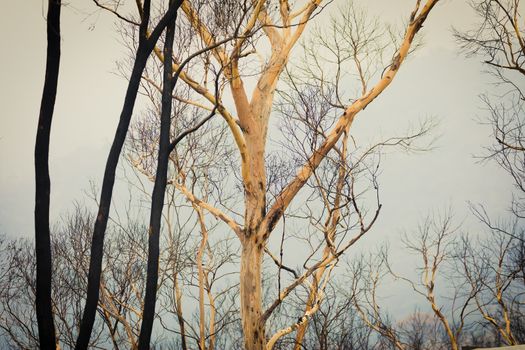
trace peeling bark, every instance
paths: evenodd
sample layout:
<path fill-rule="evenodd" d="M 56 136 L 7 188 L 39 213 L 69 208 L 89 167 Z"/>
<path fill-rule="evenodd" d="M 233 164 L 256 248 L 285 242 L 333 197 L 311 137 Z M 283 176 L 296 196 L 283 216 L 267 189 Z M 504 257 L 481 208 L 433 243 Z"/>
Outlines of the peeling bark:
<path fill-rule="evenodd" d="M 266 342 L 264 325 L 261 321 L 262 309 L 262 277 L 261 273 L 263 250 L 259 248 L 258 240 L 253 238 L 243 241 L 241 257 L 240 284 L 241 306 L 241 315 L 243 328 L 245 347 L 246 350 L 261 350 L 265 349 Z"/>
<path fill-rule="evenodd" d="M 282 191 L 267 213 L 265 156 L 267 133 L 274 95 L 278 80 L 287 63 L 290 52 L 301 35 L 312 15 L 322 1 L 318 0 L 309 1 L 298 13 L 291 13 L 287 1 L 280 1 L 280 12 L 284 27 L 279 29 L 271 24 L 273 20 L 266 12 L 264 1 L 253 0 L 253 10 L 243 30 L 245 34 L 250 33 L 257 19 L 263 26 L 263 30 L 270 41 L 272 52 L 268 63 L 259 78 L 249 101 L 239 69 L 240 50 L 245 38 L 238 38 L 230 55 L 221 48 L 213 51 L 213 55 L 225 70 L 225 75 L 229 82 L 239 122 L 239 128 L 226 111 L 220 111 L 230 127 L 238 147 L 241 158 L 241 171 L 244 189 L 244 229 L 237 231 L 242 245 L 240 282 L 241 294 L 241 315 L 246 349 L 262 349 L 266 347 L 265 325 L 266 317 L 262 317 L 262 258 L 266 242 L 287 208 L 295 197 L 340 138 L 344 131 L 349 129 L 356 115 L 385 90 L 393 80 L 408 53 L 415 34 L 419 31 L 429 12 L 438 0 L 428 0 L 421 9 L 417 3 L 401 45 L 386 73 L 371 90 L 365 91 L 362 97 L 347 107 L 326 139 L 304 164 L 295 177 Z M 188 1 L 185 1 L 182 8 L 196 33 L 207 46 L 214 44 L 213 35 Z M 295 17 L 301 20 L 293 27 L 290 20 Z M 329 254 L 328 261 L 336 259 L 337 255 Z M 314 303 L 306 308 L 314 311 Z M 306 320 L 290 329 L 306 324 Z M 192 83 L 192 88 L 196 91 L 200 90 Z M 228 224 L 232 227 L 237 227 L 229 220 Z"/>

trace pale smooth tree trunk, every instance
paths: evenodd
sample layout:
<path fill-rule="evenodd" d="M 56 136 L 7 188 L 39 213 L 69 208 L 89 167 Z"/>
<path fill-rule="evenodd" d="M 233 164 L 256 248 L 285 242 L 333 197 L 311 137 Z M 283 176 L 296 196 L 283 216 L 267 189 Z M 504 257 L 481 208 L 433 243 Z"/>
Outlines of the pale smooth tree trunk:
<path fill-rule="evenodd" d="M 230 84 L 231 94 L 235 104 L 238 120 L 234 120 L 230 113 L 225 113 L 223 108 L 219 110 L 229 126 L 241 156 L 241 173 L 244 190 L 244 228 L 237 230 L 234 222 L 213 208 L 211 210 L 235 230 L 241 240 L 240 299 L 244 341 L 246 350 L 262 350 L 266 348 L 265 320 L 262 307 L 262 265 L 264 248 L 270 234 L 294 198 L 352 122 L 353 118 L 389 86 L 407 55 L 414 37 L 421 27 L 430 11 L 439 0 L 427 0 L 424 5 L 417 1 L 402 43 L 391 64 L 375 86 L 347 107 L 325 139 L 298 171 L 296 177 L 285 186 L 267 212 L 266 201 L 265 147 L 270 114 L 272 109 L 274 93 L 280 76 L 287 63 L 290 52 L 302 34 L 306 25 L 323 0 L 311 0 L 297 13 L 290 12 L 289 2 L 285 0 L 279 2 L 279 8 L 283 26 L 274 26 L 272 17 L 266 12 L 267 1 L 263 0 L 253 0 L 253 12 L 247 15 L 247 21 L 240 32 L 241 36 L 235 40 L 231 54 L 222 48 L 213 49 L 213 56 L 222 66 Z M 247 94 L 239 68 L 239 60 L 243 55 L 242 49 L 247 36 L 253 33 L 256 24 L 261 24 L 271 46 L 272 53 L 258 80 L 250 100 Z M 214 37 L 204 21 L 189 1 L 185 1 L 181 7 L 196 33 L 207 46 L 214 45 Z M 191 86 L 209 100 L 213 100 L 206 93 L 206 89 L 191 81 Z M 298 16 L 296 25 L 292 23 L 294 16 Z M 194 197 L 190 194 L 185 193 L 188 198 Z"/>
<path fill-rule="evenodd" d="M 261 321 L 262 311 L 262 276 L 261 272 L 262 258 L 264 251 L 256 238 L 252 237 L 251 239 L 247 239 L 242 245 L 240 279 L 241 307 L 241 313 L 244 336 L 245 346 L 245 350 L 261 350 L 265 348 L 266 341 L 265 336 L 265 329 L 264 325 Z"/>

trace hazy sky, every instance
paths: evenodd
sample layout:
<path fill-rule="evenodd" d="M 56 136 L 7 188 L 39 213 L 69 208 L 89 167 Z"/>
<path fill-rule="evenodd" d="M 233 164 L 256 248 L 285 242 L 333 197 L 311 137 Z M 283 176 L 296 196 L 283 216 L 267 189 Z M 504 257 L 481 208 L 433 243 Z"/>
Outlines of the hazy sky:
<path fill-rule="evenodd" d="M 465 229 L 476 230 L 475 220 L 468 216 L 467 201 L 484 204 L 495 214 L 502 214 L 509 205 L 512 187 L 510 180 L 503 171 L 493 164 L 479 164 L 473 156 L 483 154 L 483 147 L 490 143 L 490 128 L 477 122 L 485 116 L 478 95 L 492 88 L 476 59 L 466 59 L 460 55 L 451 33 L 451 26 L 466 28 L 474 24 L 472 14 L 464 0 L 441 1 L 424 27 L 425 46 L 406 62 L 392 85 L 357 118 L 350 133 L 362 144 L 403 132 L 421 119 L 433 117 L 440 122 L 433 134 L 438 137 L 433 151 L 420 155 L 391 154 L 383 160 L 380 180 L 383 208 L 382 215 L 366 242 L 381 242 L 387 239 L 395 246 L 400 230 L 413 228 L 429 211 L 452 206 L 459 221 L 465 220 Z M 52 220 L 66 212 L 75 200 L 81 200 L 90 180 L 99 183 L 122 103 L 126 85 L 125 80 L 116 74 L 116 62 L 125 52 L 119 40 L 112 17 L 95 9 L 91 2 L 72 1 L 62 11 L 62 54 L 58 92 L 51 139 Z M 0 39 L 4 51 L 0 58 L 0 105 L 2 109 L 0 120 L 0 233 L 16 236 L 33 235 L 33 149 L 45 67 L 45 1 L 6 1 L 0 14 L 0 31 L 7 34 Z M 357 2 L 368 9 L 371 15 L 400 20 L 414 2 L 410 0 L 365 0 Z M 332 13 L 344 0 L 330 4 Z"/>
<path fill-rule="evenodd" d="M 382 178 L 386 217 L 389 207 L 397 212 L 393 217 L 411 218 L 420 211 L 450 203 L 463 205 L 466 200 L 488 202 L 495 208 L 504 206 L 509 197 L 509 179 L 491 165 L 478 165 L 472 155 L 482 153 L 482 146 L 488 143 L 490 130 L 475 120 L 483 115 L 477 95 L 490 89 L 486 77 L 480 74 L 480 67 L 475 59 L 466 60 L 459 54 L 450 32 L 451 26 L 469 26 L 473 21 L 470 10 L 461 0 L 443 1 L 433 12 L 424 28 L 425 47 L 406 62 L 392 86 L 356 119 L 353 136 L 363 142 L 372 135 L 396 134 L 391 129 L 402 131 L 422 118 L 433 116 L 440 121 L 438 149 L 428 154 L 415 156 L 395 155 L 386 160 Z M 71 2 L 62 11 L 62 55 L 59 87 L 51 141 L 52 208 L 55 215 L 66 210 L 72 201 L 79 198 L 91 179 L 99 181 L 102 175 L 104 162 L 118 117 L 126 84 L 123 78 L 116 75 L 116 62 L 124 53 L 112 17 L 95 9 L 90 3 Z M 0 172 L 0 231 L 11 234 L 32 234 L 33 178 L 32 154 L 45 66 L 45 3 L 41 1 L 9 1 L 0 15 L 0 29 L 7 34 L 1 38 L 5 52 L 0 57 L 1 88 L 0 153 L 2 168 Z M 374 15 L 391 19 L 400 18 L 414 2 L 407 0 L 360 1 Z"/>

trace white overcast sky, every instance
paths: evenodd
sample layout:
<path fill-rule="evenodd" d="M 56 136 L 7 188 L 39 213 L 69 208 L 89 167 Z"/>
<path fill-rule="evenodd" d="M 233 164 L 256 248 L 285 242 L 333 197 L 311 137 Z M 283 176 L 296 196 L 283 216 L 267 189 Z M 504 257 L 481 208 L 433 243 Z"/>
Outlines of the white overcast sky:
<path fill-rule="evenodd" d="M 452 37 L 451 27 L 467 28 L 473 24 L 472 13 L 464 0 L 443 0 L 432 13 L 424 29 L 425 46 L 406 62 L 392 85 L 357 118 L 351 134 L 360 142 L 365 143 L 404 131 L 419 120 L 432 116 L 440 122 L 435 134 L 441 136 L 435 144 L 436 150 L 420 155 L 393 154 L 384 159 L 381 179 L 383 213 L 369 241 L 397 240 L 400 230 L 409 229 L 431 210 L 453 207 L 460 221 L 473 222 L 468 216 L 467 201 L 484 204 L 496 215 L 504 212 L 509 205 L 512 187 L 510 179 L 494 164 L 479 164 L 473 155 L 484 153 L 482 148 L 490 143 L 490 128 L 479 124 L 478 119 L 484 116 L 478 95 L 492 88 L 476 60 L 462 58 Z M 53 124 L 51 146 L 52 220 L 67 211 L 75 200 L 82 200 L 91 180 L 99 183 L 122 103 L 126 85 L 125 80 L 116 74 L 116 62 L 125 52 L 119 40 L 114 19 L 109 14 L 96 11 L 90 1 L 71 1 L 62 11 L 62 53 L 58 94 Z M 31 236 L 33 232 L 33 148 L 44 75 L 46 40 L 44 15 L 47 2 L 39 0 L 6 1 L 0 14 L 1 45 L 0 66 L 1 83 L 0 88 L 0 232 L 12 236 Z M 362 0 L 357 3 L 369 9 L 371 15 L 392 19 L 405 17 L 414 0 Z M 333 13 L 344 0 L 338 0 L 331 4 Z"/>

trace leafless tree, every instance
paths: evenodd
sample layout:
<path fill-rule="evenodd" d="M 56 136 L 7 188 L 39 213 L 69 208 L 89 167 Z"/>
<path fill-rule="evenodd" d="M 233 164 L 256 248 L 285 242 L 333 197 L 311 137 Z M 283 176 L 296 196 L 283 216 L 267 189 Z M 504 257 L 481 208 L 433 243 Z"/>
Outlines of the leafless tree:
<path fill-rule="evenodd" d="M 309 332 L 305 334 L 305 337 L 301 345 L 301 349 L 345 349 L 349 350 L 356 349 L 373 349 L 377 341 L 372 332 L 372 329 L 362 322 L 352 304 L 350 299 L 342 298 L 343 293 L 339 290 L 340 286 L 332 282 L 325 290 L 326 296 L 318 312 L 313 315 L 310 321 Z"/>
<path fill-rule="evenodd" d="M 158 20 L 154 26 L 153 4 L 148 0 L 136 2 L 138 15 L 125 15 L 120 10 L 120 1 L 104 3 L 94 0 L 97 6 L 113 13 L 125 23 L 132 38 L 133 60 L 126 97 L 113 143 L 107 160 L 89 252 L 89 266 L 73 253 L 75 305 L 81 305 L 83 286 L 88 290 L 82 314 L 75 308 L 72 316 L 58 312 L 69 335 L 62 340 L 73 347 L 72 336 L 77 335 L 76 349 L 85 349 L 99 342 L 110 342 L 114 347 L 149 348 L 154 318 L 162 319 L 163 310 L 156 310 L 156 301 L 167 294 L 158 291 L 166 284 L 172 288 L 170 309 L 178 324 L 183 349 L 192 338 L 201 349 L 212 349 L 218 341 L 217 332 L 237 320 L 228 312 L 218 311 L 214 273 L 236 258 L 235 254 L 224 253 L 224 258 L 214 262 L 215 252 L 210 247 L 211 229 L 234 232 L 240 255 L 239 283 L 224 289 L 224 300 L 238 287 L 243 343 L 246 349 L 270 349 L 282 338 L 295 331 L 295 348 L 302 346 L 310 319 L 320 310 L 330 278 L 341 256 L 373 226 L 381 208 L 376 180 L 377 171 L 368 160 L 376 153 L 366 151 L 360 155 L 350 133 L 353 119 L 390 85 L 413 46 L 414 40 L 438 0 L 416 1 L 399 42 L 383 42 L 384 32 L 352 7 L 332 29 L 337 41 L 323 41 L 323 34 L 317 36 L 321 46 L 335 49 L 329 58 L 316 57 L 306 49 L 305 72 L 312 73 L 309 80 L 286 71 L 294 48 L 310 23 L 324 9 L 322 0 L 293 3 L 282 1 L 276 4 L 264 0 L 244 1 L 174 1 L 158 6 Z M 104 245 L 117 166 L 130 124 L 136 98 L 141 85 L 141 93 L 153 98 L 151 108 L 155 127 L 137 128 L 132 143 L 137 139 L 135 153 L 128 157 L 136 169 L 154 183 L 150 214 L 148 253 L 143 252 L 142 240 L 128 235 L 138 245 L 125 254 L 104 249 Z M 303 240 L 310 249 L 300 268 L 291 268 L 283 258 L 286 228 L 307 222 L 306 236 L 296 235 L 297 241 Z M 177 221 L 188 222 L 196 234 L 196 256 L 194 260 L 178 256 L 182 233 L 174 231 L 180 224 L 168 219 L 170 209 L 164 201 L 172 202 Z M 182 282 L 194 283 L 198 305 L 197 327 L 192 327 L 184 313 Z M 279 270 L 276 299 L 263 291 L 264 255 L 270 257 L 265 260 Z M 299 315 L 279 317 L 274 311 L 284 310 L 298 300 L 303 302 Z M 282 119 L 281 139 L 269 137 L 273 113 Z M 210 124 L 213 136 L 190 137 L 210 121 L 216 112 L 222 118 Z M 324 77 L 316 65 L 323 60 L 336 66 L 335 75 Z M 358 89 L 343 91 L 348 72 L 356 72 Z M 384 143 L 407 146 L 426 129 L 411 136 L 391 140 Z M 286 74 L 291 92 L 276 96 L 279 82 Z M 290 158 L 276 158 L 272 148 L 282 143 L 280 152 L 299 151 Z M 160 251 L 163 221 L 171 241 L 164 251 Z M 105 273 L 103 256 L 123 269 Z M 278 257 L 273 249 L 279 227 L 283 229 Z M 182 262 L 190 262 L 192 274 L 185 276 Z M 301 190 L 307 199 L 301 206 L 297 199 Z M 184 16 L 180 16 L 175 31 L 175 19 L 179 6 Z M 232 237 L 220 236 L 216 242 L 230 242 Z M 255 87 L 250 99 L 247 88 L 252 81 Z M 157 44 L 163 32 L 164 51 Z M 284 101 L 279 111 L 275 101 Z M 97 326 L 97 311 L 103 322 Z M 297 126 L 302 128 L 293 133 L 287 132 Z M 222 222 L 215 226 L 211 217 Z M 152 52 L 157 60 L 148 60 Z M 185 84 L 175 88 L 177 80 Z M 83 251 L 83 241 L 76 244 Z M 206 145 L 216 153 L 206 151 Z M 66 307 L 66 297 L 60 303 Z"/>
<path fill-rule="evenodd" d="M 232 289 L 231 286 L 215 294 L 216 286 L 222 278 L 218 271 L 231 262 L 235 254 L 229 253 L 228 239 L 224 239 L 220 233 L 211 233 L 218 230 L 216 222 L 212 226 L 204 216 L 196 196 L 204 201 L 212 203 L 214 199 L 226 204 L 228 200 L 221 189 L 220 183 L 224 177 L 224 170 L 221 170 L 220 160 L 229 158 L 229 147 L 224 143 L 226 134 L 224 128 L 210 121 L 215 112 L 213 108 L 204 111 L 205 115 L 201 116 L 201 108 L 188 103 L 188 99 L 177 97 L 186 93 L 183 87 L 177 87 L 170 93 L 169 102 L 173 104 L 172 120 L 169 131 L 172 142 L 169 148 L 166 172 L 167 195 L 168 201 L 164 206 L 164 234 L 168 235 L 168 245 L 170 252 L 162 262 L 167 272 L 160 278 L 165 278 L 173 289 L 164 291 L 169 300 L 161 301 L 165 308 L 175 315 L 179 326 L 178 331 L 161 320 L 163 328 L 169 332 L 178 333 L 181 337 L 180 347 L 187 348 L 194 340 L 201 349 L 213 349 L 219 332 L 227 326 L 235 312 L 221 312 L 228 307 L 220 308 L 215 300 L 226 301 Z M 161 109 L 158 104 L 159 94 L 164 90 L 155 82 L 159 67 L 153 62 L 145 71 L 141 92 L 151 101 L 150 107 L 132 127 L 127 158 L 137 174 L 146 176 L 147 181 L 155 182 L 157 169 L 155 165 L 156 153 L 159 149 L 158 142 Z M 189 231 L 200 232 L 200 238 L 196 246 L 193 245 L 197 236 L 184 241 L 188 252 L 192 249 L 198 253 L 194 259 L 186 260 L 177 251 L 180 247 L 181 232 L 176 231 L 188 223 L 192 226 Z M 196 322 L 184 314 L 182 304 L 185 297 L 196 300 L 199 306 L 199 313 Z M 216 97 L 219 93 L 219 79 L 213 79 Z M 209 242 L 214 241 L 223 247 L 217 250 Z M 192 290 L 196 286 L 198 290 L 197 294 L 182 291 Z M 219 236 L 218 240 L 210 239 L 210 234 Z M 177 56 L 185 53 L 178 50 Z M 180 192 L 185 193 L 181 199 Z M 138 182 L 143 180 L 137 176 Z M 207 318 L 205 309 L 209 312 Z"/>
<path fill-rule="evenodd" d="M 394 276 L 400 278 L 409 283 L 413 290 L 427 300 L 435 315 L 441 323 L 448 337 L 452 349 L 460 349 L 460 337 L 467 321 L 467 317 L 472 313 L 471 303 L 477 294 L 478 290 L 468 285 L 455 286 L 449 287 L 448 296 L 450 300 L 450 310 L 447 315 L 443 308 L 443 303 L 438 301 L 435 291 L 441 271 L 454 262 L 454 245 L 457 239 L 459 227 L 455 226 L 452 215 L 448 212 L 440 217 L 430 217 L 419 227 L 417 239 L 406 239 L 407 248 L 417 254 L 423 260 L 420 269 L 420 282 L 416 283 L 404 277 L 394 274 Z M 445 291 L 447 286 L 443 283 Z"/>
<path fill-rule="evenodd" d="M 350 286 L 344 294 L 347 299 L 351 301 L 357 314 L 366 326 L 378 334 L 386 346 L 399 350 L 403 350 L 407 349 L 407 344 L 401 339 L 401 335 L 388 314 L 381 310 L 379 293 L 380 285 L 384 283 L 389 274 L 386 256 L 386 252 L 382 251 L 377 254 L 363 255 L 352 261 L 348 268 L 348 277 L 350 280 Z"/>
<path fill-rule="evenodd" d="M 497 331 L 505 344 L 516 345 L 523 341 L 516 338 L 513 330 L 523 326 L 523 322 L 519 320 L 523 317 L 523 290 L 524 284 L 523 277 L 523 242 L 519 239 L 506 235 L 498 234 L 498 232 L 490 232 L 490 235 L 474 242 L 465 236 L 460 247 L 458 257 L 459 266 L 462 270 L 470 288 L 476 291 L 474 300 L 478 311 L 486 322 Z M 516 232 L 515 228 L 510 232 Z"/>
<path fill-rule="evenodd" d="M 279 297 L 264 312 L 262 301 L 262 278 L 263 258 L 270 236 L 301 188 L 311 181 L 315 183 L 315 174 L 321 163 L 333 151 L 335 156 L 342 151 L 349 138 L 349 129 L 353 118 L 389 85 L 409 51 L 413 39 L 436 2 L 417 3 L 412 14 L 404 36 L 390 64 L 376 84 L 364 85 L 354 102 L 343 101 L 329 116 L 324 135 L 316 135 L 317 143 L 312 144 L 311 150 L 301 162 L 294 164 L 290 180 L 279 185 L 271 202 L 266 199 L 269 187 L 267 172 L 267 145 L 269 121 L 274 103 L 274 96 L 279 79 L 284 71 L 292 50 L 308 23 L 319 9 L 320 1 L 311 2 L 295 10 L 286 2 L 281 2 L 277 12 L 263 0 L 220 8 L 213 4 L 204 1 L 196 4 L 185 2 L 180 6 L 187 19 L 188 27 L 200 40 L 199 47 L 211 47 L 217 42 L 231 35 L 232 27 L 239 28 L 238 38 L 227 44 L 214 47 L 201 66 L 204 74 L 212 70 L 222 73 L 223 80 L 230 89 L 228 97 L 233 100 L 238 120 L 228 109 L 222 98 L 208 89 L 206 77 L 201 77 L 200 83 L 189 75 L 192 71 L 183 69 L 178 77 L 192 89 L 194 98 L 179 95 L 176 99 L 188 101 L 195 107 L 206 105 L 217 106 L 217 111 L 226 122 L 240 156 L 240 172 L 235 170 L 238 183 L 243 190 L 244 214 L 239 215 L 237 209 L 225 207 L 219 208 L 198 197 L 179 182 L 175 185 L 190 201 L 224 222 L 238 237 L 241 244 L 241 312 L 246 349 L 258 349 L 271 346 L 280 337 L 304 326 L 310 315 L 314 313 L 320 302 L 315 291 L 313 295 L 315 300 L 307 307 L 300 321 L 279 330 L 266 341 L 265 323 L 274 310 L 296 288 L 321 269 L 328 276 L 337 259 L 352 241 L 348 241 L 309 267 L 279 293 Z M 261 44 L 260 35 L 252 35 L 260 27 L 271 46 L 271 53 L 261 69 L 254 68 L 253 52 L 261 55 L 265 52 L 257 49 Z M 255 80 L 256 87 L 250 101 L 245 86 L 244 80 Z M 363 217 L 361 228 L 363 234 L 370 227 Z M 312 117 L 322 118 L 314 109 Z M 324 279 L 318 286 L 324 287 L 328 280 Z M 165 60 L 162 54 L 156 51 L 160 60 Z M 231 21 L 224 21 L 224 16 L 230 16 Z M 280 259 L 271 259 L 278 264 Z M 175 69 L 180 62 L 175 61 Z M 345 169 L 341 165 L 335 169 Z M 328 246 L 331 239 L 328 233 Z M 204 99 L 204 103 L 197 100 Z"/>
<path fill-rule="evenodd" d="M 206 349 L 221 348 L 229 328 L 239 320 L 234 297 L 236 290 L 235 286 L 228 285 L 221 281 L 229 276 L 228 264 L 236 255 L 228 249 L 228 242 L 207 241 L 204 251 L 208 258 L 203 257 L 204 267 L 198 268 L 194 252 L 203 246 L 201 240 L 190 239 L 194 220 L 192 215 L 187 226 L 182 222 L 172 229 L 177 235 L 170 235 L 162 241 L 160 259 L 162 268 L 159 272 L 159 286 L 158 301 L 162 308 L 155 314 L 163 330 L 152 343 L 161 346 L 187 338 L 189 348 L 201 341 L 199 331 L 201 319 L 193 316 L 183 304 L 184 300 L 191 307 L 193 300 L 200 298 L 194 291 L 202 288 L 205 294 L 206 306 L 214 310 L 214 316 L 206 319 L 206 332 L 204 340 L 208 342 Z M 137 213 L 127 212 L 121 223 L 115 216 L 110 223 L 105 248 L 105 263 L 102 273 L 97 317 L 89 347 L 94 348 L 128 349 L 137 346 L 140 331 L 146 276 L 147 238 L 144 234 L 146 227 L 132 220 Z M 53 307 L 57 328 L 57 336 L 60 348 L 74 348 L 82 313 L 83 297 L 87 282 L 91 233 L 93 219 L 85 208 L 78 208 L 52 229 L 53 274 Z M 19 348 L 38 348 L 38 336 L 34 305 L 30 302 L 35 298 L 34 250 L 32 244 L 25 240 L 14 240 L 5 239 L 0 246 L 1 261 L 0 292 L 0 326 L 3 345 Z M 179 315 L 186 328 L 181 331 L 173 327 Z M 165 217 L 166 226 L 176 224 Z M 202 270 L 204 277 L 200 279 L 198 270 Z M 171 216 L 176 211 L 170 207 Z"/>
<path fill-rule="evenodd" d="M 448 344 L 444 344 L 442 337 L 443 333 L 443 328 L 438 318 L 432 313 L 424 313 L 418 310 L 416 310 L 406 318 L 397 322 L 397 326 L 402 336 L 405 340 L 408 349 L 416 350 L 446 349 Z"/>
<path fill-rule="evenodd" d="M 162 33 L 175 16 L 181 2 L 172 2 L 155 26 L 151 30 L 151 0 L 144 0 L 144 4 L 140 1 L 136 2 L 139 16 L 139 27 L 138 44 L 122 110 L 113 142 L 107 160 L 103 178 L 98 211 L 94 226 L 90 257 L 90 262 L 86 301 L 80 329 L 75 349 L 87 349 L 95 319 L 99 296 L 102 268 L 104 240 L 110 209 L 116 171 L 121 151 L 125 141 L 134 107 L 137 94 L 143 71 L 149 57 Z M 135 22 L 129 18 L 128 21 Z"/>
<path fill-rule="evenodd" d="M 35 229 L 36 279 L 36 316 L 38 321 L 39 335 L 39 346 L 43 349 L 54 349 L 57 344 L 51 299 L 52 281 L 52 262 L 49 221 L 50 195 L 50 180 L 48 163 L 50 135 L 57 90 L 60 61 L 60 49 L 61 45 L 60 24 L 61 0 L 49 0 L 47 14 L 47 40 L 46 71 L 34 152 L 35 176 L 35 209 L 34 213 Z"/>
<path fill-rule="evenodd" d="M 514 217 L 511 221 L 494 220 L 482 205 L 472 207 L 472 211 L 487 228 L 487 237 L 463 240 L 460 253 L 466 280 L 479 291 L 475 299 L 477 307 L 488 326 L 493 328 L 505 344 L 515 344 L 524 339 L 517 340 L 513 330 L 524 328 L 518 321 L 523 314 L 523 278 L 523 231 L 521 225 L 523 217 L 524 189 L 523 182 L 525 178 L 524 168 L 525 150 L 523 146 L 523 122 L 525 97 L 523 91 L 523 84 L 525 77 L 525 47 L 523 23 L 523 6 L 520 0 L 512 1 L 485 0 L 470 2 L 479 20 L 478 26 L 469 31 L 463 32 L 456 31 L 456 37 L 466 55 L 481 58 L 489 74 L 500 88 L 500 95 L 482 95 L 482 100 L 488 115 L 488 121 L 492 127 L 494 142 L 489 148 L 485 159 L 496 161 L 512 178 L 516 188 L 511 207 Z M 483 249 L 490 249 L 490 254 Z"/>
<path fill-rule="evenodd" d="M 451 279 L 444 281 L 442 277 L 446 275 L 453 276 L 454 266 L 456 262 L 455 246 L 459 237 L 450 212 L 440 216 L 429 216 L 419 227 L 415 235 L 406 235 L 405 242 L 406 248 L 417 256 L 421 262 L 417 269 L 418 277 L 407 277 L 395 272 L 389 260 L 386 252 L 381 253 L 382 259 L 372 258 L 363 266 L 361 262 L 351 270 L 353 274 L 354 284 L 352 297 L 357 310 L 363 319 L 368 325 L 382 336 L 386 338 L 399 350 L 411 348 L 417 344 L 421 335 L 406 329 L 408 324 L 392 325 L 381 310 L 378 294 L 380 286 L 388 276 L 407 283 L 414 293 L 422 297 L 428 304 L 432 311 L 432 316 L 446 335 L 447 343 L 444 348 L 459 349 L 462 332 L 476 309 L 472 305 L 479 289 L 461 280 L 456 283 Z M 418 321 L 416 313 L 411 321 Z M 439 287 L 442 295 L 436 295 Z M 405 329 L 400 330 L 399 326 Z"/>
<path fill-rule="evenodd" d="M 479 25 L 471 30 L 464 32 L 456 31 L 455 35 L 463 50 L 468 56 L 479 57 L 485 65 L 488 73 L 493 79 L 494 83 L 500 87 L 500 95 L 494 95 L 482 94 L 482 101 L 487 110 L 488 118 L 488 123 L 492 126 L 494 142 L 488 149 L 488 153 L 484 158 L 496 161 L 504 170 L 508 172 L 514 181 L 517 191 L 512 204 L 512 210 L 518 219 L 523 218 L 523 199 L 525 172 L 523 165 L 525 160 L 524 133 L 524 111 L 525 97 L 523 89 L 525 76 L 525 47 L 523 22 L 521 21 L 523 14 L 523 3 L 519 0 L 485 0 L 481 1 L 472 1 L 471 5 L 477 14 Z M 491 221 L 482 208 L 474 212 L 488 225 L 502 234 L 513 235 L 520 240 L 519 232 L 508 232 L 493 225 Z"/>
<path fill-rule="evenodd" d="M 93 222 L 80 210 L 76 210 L 70 217 L 65 219 L 62 228 L 62 232 L 52 229 L 51 242 L 52 253 L 54 257 L 52 271 L 54 277 L 52 285 L 52 297 L 53 312 L 56 324 L 57 347 L 74 347 L 82 310 L 82 295 L 85 289 L 87 275 L 78 273 L 87 267 L 87 262 L 90 233 L 90 228 L 85 225 Z M 2 253 L 2 260 L 6 261 L 7 267 L 0 282 L 1 286 L 2 314 L 0 325 L 7 344 L 16 348 L 39 348 L 37 325 L 35 318 L 36 311 L 34 305 L 31 301 L 36 297 L 35 257 L 33 244 L 25 239 L 9 241 L 9 249 Z M 101 325 L 98 321 L 90 345 L 96 348 L 105 341 L 101 338 Z"/>

